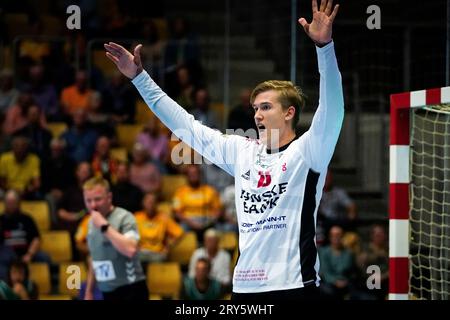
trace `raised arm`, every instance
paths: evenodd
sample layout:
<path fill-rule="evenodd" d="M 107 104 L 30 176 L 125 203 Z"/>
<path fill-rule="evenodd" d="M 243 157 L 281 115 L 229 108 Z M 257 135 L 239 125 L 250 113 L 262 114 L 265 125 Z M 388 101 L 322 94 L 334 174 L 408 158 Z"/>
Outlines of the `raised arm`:
<path fill-rule="evenodd" d="M 140 55 L 141 45 L 136 46 L 134 50 L 134 55 L 121 46 L 111 42 L 109 44 L 105 44 L 106 54 L 111 61 L 116 64 L 117 68 L 126 76 L 130 78 L 149 107 L 162 122 L 178 137 L 188 145 L 209 160 L 230 174 L 234 176 L 234 165 L 236 157 L 236 142 L 245 140 L 237 136 L 224 136 L 220 132 L 207 127 L 203 125 L 174 101 L 156 84 L 142 67 Z"/>
<path fill-rule="evenodd" d="M 318 171 L 324 170 L 328 166 L 334 151 L 342 125 L 344 114 L 344 103 L 341 76 L 339 71 L 334 49 L 334 44 L 332 40 L 332 25 L 338 11 L 339 5 L 337 5 L 332 9 L 332 0 L 322 0 L 319 9 L 318 9 L 316 0 L 312 0 L 313 21 L 308 24 L 304 18 L 299 19 L 299 22 L 303 27 L 308 36 L 315 42 L 320 76 L 319 105 L 314 116 L 310 129 L 304 134 L 304 153 L 309 160 L 313 170 Z"/>

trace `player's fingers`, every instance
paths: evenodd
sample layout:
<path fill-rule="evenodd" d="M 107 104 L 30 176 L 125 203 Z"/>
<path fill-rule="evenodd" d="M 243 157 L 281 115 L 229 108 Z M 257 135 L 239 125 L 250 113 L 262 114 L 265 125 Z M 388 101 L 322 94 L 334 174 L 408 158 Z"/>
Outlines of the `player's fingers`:
<path fill-rule="evenodd" d="M 117 65 L 119 61 L 119 59 L 111 54 L 112 53 L 106 52 L 106 56 L 114 63 Z"/>
<path fill-rule="evenodd" d="M 312 0 L 312 10 L 313 14 L 318 11 L 317 0 Z"/>
<path fill-rule="evenodd" d="M 301 18 L 297 21 L 301 24 L 307 34 L 309 31 L 309 25 L 305 19 L 303 18 Z"/>
<path fill-rule="evenodd" d="M 136 63 L 136 64 L 140 64 L 141 60 L 141 56 L 140 55 L 142 47 L 142 46 L 143 45 L 139 44 L 135 47 L 134 52 L 134 59 Z"/>
<path fill-rule="evenodd" d="M 122 51 L 117 50 L 117 49 L 107 44 L 104 45 L 104 46 L 107 51 L 113 55 L 117 57 L 120 57 L 122 53 L 120 52 Z"/>
<path fill-rule="evenodd" d="M 334 8 L 332 13 L 330 17 L 331 21 L 335 21 L 334 20 L 338 12 L 339 6 L 339 4 L 337 4 Z"/>
<path fill-rule="evenodd" d="M 325 11 L 325 13 L 328 17 L 332 11 L 332 8 L 333 0 L 328 0 L 327 5 Z"/>
<path fill-rule="evenodd" d="M 113 42 L 109 42 L 109 44 L 110 46 L 123 54 L 127 53 L 129 51 L 127 50 L 122 46 L 118 44 Z"/>
<path fill-rule="evenodd" d="M 321 0 L 320 5 L 320 11 L 323 12 L 324 12 L 326 6 L 327 0 Z"/>

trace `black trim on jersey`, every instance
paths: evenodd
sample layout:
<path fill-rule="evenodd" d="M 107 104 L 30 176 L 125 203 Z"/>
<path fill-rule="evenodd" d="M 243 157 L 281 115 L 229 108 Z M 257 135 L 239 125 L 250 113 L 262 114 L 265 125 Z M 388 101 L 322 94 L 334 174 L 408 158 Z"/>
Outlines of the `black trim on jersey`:
<path fill-rule="evenodd" d="M 269 154 L 274 154 L 280 152 L 281 152 L 287 149 L 291 143 L 300 137 L 299 135 L 296 135 L 295 138 L 285 145 L 277 149 L 266 149 L 266 152 Z"/>
<path fill-rule="evenodd" d="M 316 271 L 314 267 L 316 262 L 317 254 L 317 249 L 314 241 L 315 233 L 314 213 L 316 208 L 316 194 L 318 181 L 320 174 L 315 172 L 310 169 L 307 176 L 305 187 L 301 217 L 300 240 L 299 247 L 301 270 L 303 282 L 307 282 L 312 280 L 316 281 Z"/>

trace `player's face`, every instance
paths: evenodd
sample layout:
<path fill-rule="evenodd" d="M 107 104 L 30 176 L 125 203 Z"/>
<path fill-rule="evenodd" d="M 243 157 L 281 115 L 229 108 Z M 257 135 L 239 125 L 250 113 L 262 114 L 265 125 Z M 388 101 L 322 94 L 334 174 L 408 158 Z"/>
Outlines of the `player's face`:
<path fill-rule="evenodd" d="M 283 132 L 285 132 L 290 124 L 288 121 L 290 119 L 287 110 L 283 110 L 282 106 L 278 99 L 279 93 L 273 90 L 268 90 L 257 95 L 253 103 L 253 107 L 255 111 L 254 119 L 259 132 L 259 137 L 264 144 L 276 147 Z"/>
<path fill-rule="evenodd" d="M 86 207 L 89 211 L 95 210 L 105 215 L 110 211 L 112 203 L 112 197 L 111 193 L 107 191 L 105 187 L 98 185 L 93 188 L 89 190 L 84 190 L 84 199 Z"/>

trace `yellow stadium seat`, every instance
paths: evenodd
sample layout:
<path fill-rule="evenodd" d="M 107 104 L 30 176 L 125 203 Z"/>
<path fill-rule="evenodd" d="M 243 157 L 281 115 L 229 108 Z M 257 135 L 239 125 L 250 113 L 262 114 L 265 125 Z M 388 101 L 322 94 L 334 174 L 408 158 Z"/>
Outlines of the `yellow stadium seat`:
<path fill-rule="evenodd" d="M 194 232 L 190 231 L 185 233 L 176 243 L 170 250 L 169 255 L 169 261 L 176 262 L 184 266 L 189 264 L 191 256 L 198 246 L 197 237 Z"/>
<path fill-rule="evenodd" d="M 87 279 L 87 268 L 85 264 L 81 262 L 67 262 L 59 264 L 59 294 L 67 295 L 73 297 L 78 296 L 79 290 L 75 288 L 69 288 L 69 285 L 75 284 L 75 281 L 71 281 L 75 278 L 72 277 L 79 275 L 79 284 L 80 284 Z M 75 268 L 80 268 L 76 270 Z M 73 269 L 70 268 L 76 267 Z"/>
<path fill-rule="evenodd" d="M 51 231 L 41 235 L 41 250 L 49 254 L 51 258 L 54 263 L 68 262 L 72 260 L 72 249 L 71 244 L 70 235 L 68 231 Z"/>
<path fill-rule="evenodd" d="M 67 130 L 67 128 L 68 128 L 66 123 L 62 122 L 54 122 L 52 123 L 48 123 L 47 125 L 48 131 L 49 129 L 52 134 L 53 138 L 61 137 L 59 136 Z"/>
<path fill-rule="evenodd" d="M 220 239 L 219 245 L 222 249 L 233 252 L 237 246 L 238 242 L 238 240 L 237 236 L 235 232 L 225 232 L 221 234 Z"/>
<path fill-rule="evenodd" d="M 154 294 L 149 294 L 149 300 L 162 300 L 162 297 L 160 295 Z"/>
<path fill-rule="evenodd" d="M 39 295 L 44 294 L 49 294 L 51 290 L 51 286 L 50 273 L 49 267 L 47 263 L 30 263 L 29 267 L 29 271 L 30 279 L 31 280 L 35 282 L 38 288 L 38 291 Z"/>
<path fill-rule="evenodd" d="M 124 148 L 112 148 L 110 151 L 111 157 L 122 162 L 128 162 L 128 157 L 127 150 Z"/>
<path fill-rule="evenodd" d="M 117 133 L 119 145 L 129 151 L 132 151 L 133 146 L 135 142 L 137 135 L 141 132 L 143 128 L 143 124 L 135 124 L 137 125 L 129 124 L 121 124 L 117 126 Z"/>
<path fill-rule="evenodd" d="M 163 201 L 172 201 L 173 196 L 175 192 L 178 188 L 187 184 L 187 180 L 185 175 L 164 175 L 162 181 L 162 185 L 161 196 Z"/>
<path fill-rule="evenodd" d="M 157 211 L 165 214 L 168 216 L 172 217 L 173 215 L 171 202 L 159 202 L 157 206 Z"/>
<path fill-rule="evenodd" d="M 210 107 L 217 115 L 219 119 L 218 119 L 220 124 L 222 124 L 224 119 L 225 119 L 226 113 L 225 107 L 223 103 L 211 103 Z"/>
<path fill-rule="evenodd" d="M 144 101 L 140 99 L 138 99 L 136 103 L 136 110 L 135 119 L 137 123 L 141 124 L 145 124 L 150 120 L 155 118 L 156 117 L 153 112 L 152 112 Z"/>
<path fill-rule="evenodd" d="M 39 295 L 39 299 L 37 300 L 50 300 L 54 301 L 55 300 L 72 300 L 72 297 L 69 295 Z"/>
<path fill-rule="evenodd" d="M 156 18 L 152 19 L 158 31 L 158 34 L 161 40 L 162 38 L 163 40 L 168 38 L 168 32 L 169 34 L 168 28 L 167 19 L 163 18 Z"/>
<path fill-rule="evenodd" d="M 181 269 L 179 264 L 171 262 L 167 263 L 152 263 L 147 266 L 147 284 L 151 295 L 159 295 L 163 297 L 169 297 L 173 299 L 178 299 L 181 287 L 182 277 Z"/>
<path fill-rule="evenodd" d="M 31 216 L 34 220 L 38 228 L 41 233 L 46 232 L 50 229 L 50 210 L 47 201 L 21 201 L 21 210 L 25 213 Z"/>
<path fill-rule="evenodd" d="M 26 214 L 32 217 L 37 226 L 40 233 L 47 232 L 50 228 L 50 211 L 47 202 L 43 201 L 21 201 L 21 210 Z M 3 214 L 4 210 L 4 203 L 0 201 L 0 214 Z"/>

